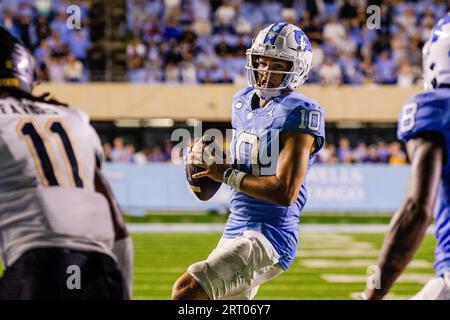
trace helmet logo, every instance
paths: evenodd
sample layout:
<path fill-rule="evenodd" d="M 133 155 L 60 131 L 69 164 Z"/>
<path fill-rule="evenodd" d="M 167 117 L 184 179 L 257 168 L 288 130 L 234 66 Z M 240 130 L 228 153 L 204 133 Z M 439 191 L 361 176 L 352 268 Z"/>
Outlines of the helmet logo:
<path fill-rule="evenodd" d="M 303 51 L 312 51 L 311 45 L 307 39 L 306 36 L 303 31 L 299 30 L 295 30 L 295 39 L 297 43 Z"/>
<path fill-rule="evenodd" d="M 288 24 L 286 23 L 282 23 L 278 22 L 271 27 L 266 36 L 264 40 L 264 44 L 269 44 L 274 45 L 274 44 L 279 32 L 282 31 L 280 30 Z"/>
<path fill-rule="evenodd" d="M 449 23 L 450 23 L 450 15 L 447 15 L 441 19 L 438 23 L 434 30 L 432 31 L 432 35 L 431 42 L 433 43 L 437 41 L 441 38 L 444 38 L 449 37 L 449 34 L 443 31 L 443 26 Z"/>

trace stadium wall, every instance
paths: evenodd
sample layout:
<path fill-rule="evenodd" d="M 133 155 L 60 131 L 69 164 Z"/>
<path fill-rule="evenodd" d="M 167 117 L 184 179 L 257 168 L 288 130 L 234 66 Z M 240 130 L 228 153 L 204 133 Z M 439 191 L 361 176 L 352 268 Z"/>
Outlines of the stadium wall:
<path fill-rule="evenodd" d="M 43 84 L 36 87 L 35 93 L 51 92 L 58 99 L 87 112 L 93 120 L 143 119 L 156 118 L 169 118 L 179 121 L 184 121 L 188 119 L 197 119 L 207 121 L 229 121 L 231 113 L 231 97 L 241 88 L 231 85 L 154 85 L 115 83 L 90 83 L 88 84 Z M 411 95 L 420 91 L 421 87 L 401 88 L 394 86 L 377 86 L 373 85 L 359 86 L 324 87 L 311 85 L 302 87 L 301 92 L 307 96 L 319 102 L 325 109 L 327 121 L 394 122 L 402 105 Z"/>
<path fill-rule="evenodd" d="M 397 166 L 381 164 L 375 165 L 360 165 L 356 164 L 348 165 L 314 165 L 307 177 L 308 200 L 305 212 L 392 212 L 400 206 L 410 166 Z M 204 202 L 197 199 L 192 192 L 185 178 L 184 166 L 167 163 L 153 163 L 142 165 L 106 163 L 104 169 L 105 174 L 110 182 L 121 206 L 131 214 L 139 215 L 149 211 L 224 211 L 228 206 L 230 191 L 229 186 L 223 185 L 219 191 L 211 200 Z"/>

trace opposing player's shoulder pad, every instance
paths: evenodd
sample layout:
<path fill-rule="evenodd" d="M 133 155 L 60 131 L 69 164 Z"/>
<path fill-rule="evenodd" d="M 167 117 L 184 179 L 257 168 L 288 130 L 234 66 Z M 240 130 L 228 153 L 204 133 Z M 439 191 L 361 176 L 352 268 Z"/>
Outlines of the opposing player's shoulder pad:
<path fill-rule="evenodd" d="M 443 132 L 444 128 L 444 120 L 446 101 L 444 101 L 433 91 L 431 92 L 426 92 L 417 94 L 410 98 L 404 105 L 400 113 L 399 112 L 397 135 L 398 139 L 406 142 L 412 137 L 423 131 Z"/>
<path fill-rule="evenodd" d="M 78 109 L 73 109 L 74 111 L 78 113 L 81 118 L 87 123 L 90 123 L 90 119 L 89 115 L 85 112 Z"/>
<path fill-rule="evenodd" d="M 65 114 L 80 118 L 83 122 L 88 123 L 90 123 L 90 116 L 85 112 L 79 109 L 70 107 L 65 107 L 55 106 L 60 110 L 63 110 Z M 54 105 L 50 105 L 54 107 L 55 107 Z"/>
<path fill-rule="evenodd" d="M 86 127 L 85 127 L 90 136 L 90 141 L 94 150 L 95 158 L 96 156 L 97 167 L 101 168 L 104 158 L 102 143 L 100 138 L 98 134 L 94 128 L 90 123 L 90 119 L 89 115 L 85 112 L 79 109 L 71 108 L 71 112 L 73 112 L 79 117 L 80 117 L 83 122 L 86 123 Z"/>

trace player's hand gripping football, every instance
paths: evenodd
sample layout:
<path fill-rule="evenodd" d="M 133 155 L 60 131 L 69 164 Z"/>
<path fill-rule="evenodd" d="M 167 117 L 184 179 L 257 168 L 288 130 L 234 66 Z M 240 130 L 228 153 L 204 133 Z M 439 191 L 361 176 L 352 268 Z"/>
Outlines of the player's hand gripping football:
<path fill-rule="evenodd" d="M 195 142 L 187 156 L 188 160 L 192 164 L 201 168 L 206 169 L 192 176 L 193 179 L 198 179 L 204 177 L 209 177 L 214 180 L 218 182 L 222 182 L 223 177 L 225 170 L 231 167 L 231 165 L 225 163 L 225 158 L 222 150 L 217 143 L 212 142 L 208 143 L 203 137 L 196 142 Z"/>

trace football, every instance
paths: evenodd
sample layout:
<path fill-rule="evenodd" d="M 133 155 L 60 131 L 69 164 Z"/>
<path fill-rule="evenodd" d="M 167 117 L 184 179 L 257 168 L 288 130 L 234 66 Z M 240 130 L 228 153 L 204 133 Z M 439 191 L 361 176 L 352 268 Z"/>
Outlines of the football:
<path fill-rule="evenodd" d="M 205 177 L 197 179 L 192 179 L 192 175 L 203 171 L 204 169 L 194 165 L 186 163 L 186 174 L 188 182 L 192 190 L 199 200 L 206 201 L 213 197 L 220 187 L 222 183 L 214 180 L 208 177 Z"/>
<path fill-rule="evenodd" d="M 214 180 L 208 177 L 205 177 L 197 179 L 193 179 L 192 176 L 197 173 L 204 171 L 204 169 L 193 164 L 186 162 L 185 167 L 187 180 L 192 190 L 199 200 L 206 201 L 213 197 L 220 187 L 222 183 Z M 213 137 L 203 136 L 203 142 L 211 147 L 216 147 L 215 143 Z M 219 149 L 213 148 L 216 150 L 221 150 Z"/>

